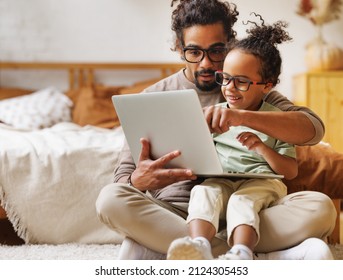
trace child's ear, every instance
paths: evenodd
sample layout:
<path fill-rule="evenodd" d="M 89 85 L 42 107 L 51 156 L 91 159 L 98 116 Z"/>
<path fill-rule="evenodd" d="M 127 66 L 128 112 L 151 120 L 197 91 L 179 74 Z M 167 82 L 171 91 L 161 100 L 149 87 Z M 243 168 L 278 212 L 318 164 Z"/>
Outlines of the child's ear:
<path fill-rule="evenodd" d="M 273 87 L 273 83 L 269 82 L 270 83 L 266 83 L 265 88 L 264 86 L 263 93 L 265 94 L 269 93 Z"/>

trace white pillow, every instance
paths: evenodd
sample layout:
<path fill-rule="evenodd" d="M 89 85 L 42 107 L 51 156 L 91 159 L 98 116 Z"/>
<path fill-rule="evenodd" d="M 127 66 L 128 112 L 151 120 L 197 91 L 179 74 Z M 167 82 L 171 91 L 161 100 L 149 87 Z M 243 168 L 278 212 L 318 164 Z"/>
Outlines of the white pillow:
<path fill-rule="evenodd" d="M 71 114 L 72 101 L 64 94 L 53 87 L 48 87 L 50 88 L 43 89 L 29 95 L 6 99 L 0 102 L 0 120 L 16 128 L 34 130 L 49 127 L 60 122 L 68 122 L 72 121 Z"/>

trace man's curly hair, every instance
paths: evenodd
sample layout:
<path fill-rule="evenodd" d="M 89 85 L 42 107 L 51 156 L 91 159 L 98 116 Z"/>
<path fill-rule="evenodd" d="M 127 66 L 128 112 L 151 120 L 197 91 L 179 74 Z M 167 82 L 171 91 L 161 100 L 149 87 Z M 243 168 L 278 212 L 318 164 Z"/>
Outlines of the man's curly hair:
<path fill-rule="evenodd" d="M 172 0 L 171 5 L 172 8 L 178 1 L 179 3 L 172 14 L 172 29 L 175 33 L 176 36 L 173 50 L 180 48 L 184 44 L 183 33 L 183 29 L 197 25 L 211 25 L 220 22 L 223 24 L 224 30 L 227 35 L 227 43 L 235 39 L 237 33 L 233 30 L 233 26 L 236 21 L 239 13 L 237 12 L 236 5 L 226 2 L 222 2 L 218 0 Z"/>

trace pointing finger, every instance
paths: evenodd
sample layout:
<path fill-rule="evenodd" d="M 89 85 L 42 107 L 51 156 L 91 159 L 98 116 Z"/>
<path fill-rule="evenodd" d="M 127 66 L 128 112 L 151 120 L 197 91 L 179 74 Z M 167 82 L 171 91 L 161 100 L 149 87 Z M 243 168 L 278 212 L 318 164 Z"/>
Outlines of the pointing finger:
<path fill-rule="evenodd" d="M 155 167 L 159 167 L 161 168 L 168 164 L 170 161 L 179 156 L 180 156 L 181 152 L 177 150 L 167 154 L 157 159 L 156 159 L 154 163 Z"/>

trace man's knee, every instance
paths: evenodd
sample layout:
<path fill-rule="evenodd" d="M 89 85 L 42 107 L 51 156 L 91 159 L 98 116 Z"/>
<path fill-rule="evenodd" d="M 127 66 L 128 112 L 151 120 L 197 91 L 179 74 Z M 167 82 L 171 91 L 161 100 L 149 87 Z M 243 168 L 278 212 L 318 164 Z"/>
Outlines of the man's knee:
<path fill-rule="evenodd" d="M 312 210 L 316 220 L 316 225 L 321 225 L 321 228 L 326 229 L 329 234 L 333 231 L 337 214 L 335 207 L 331 199 L 326 195 L 320 192 L 310 191 L 306 191 L 304 192 L 300 192 L 300 195 L 304 195 L 308 202 L 308 206 Z"/>
<path fill-rule="evenodd" d="M 318 216 L 320 220 L 320 221 L 317 222 L 322 225 L 323 229 L 327 229 L 327 232 L 323 234 L 325 236 L 330 235 L 334 229 L 337 216 L 337 212 L 332 200 L 326 195 L 322 193 L 316 193 L 317 197 L 321 204 L 321 208 L 319 209 L 318 210 Z"/>
<path fill-rule="evenodd" d="M 111 183 L 113 184 L 106 185 L 100 192 L 96 201 L 96 210 L 99 217 L 106 217 L 111 216 L 112 213 L 119 213 L 118 211 L 122 210 L 125 205 L 121 198 L 123 194 L 126 194 L 130 192 L 130 186 L 127 185 L 122 183 Z"/>

